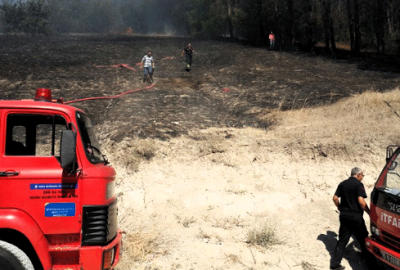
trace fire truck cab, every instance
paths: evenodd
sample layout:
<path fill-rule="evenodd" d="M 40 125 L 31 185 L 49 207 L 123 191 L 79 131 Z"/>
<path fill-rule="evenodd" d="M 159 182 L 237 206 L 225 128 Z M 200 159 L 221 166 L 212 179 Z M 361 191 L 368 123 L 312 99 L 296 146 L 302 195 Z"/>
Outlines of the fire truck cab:
<path fill-rule="evenodd" d="M 37 89 L 35 100 L 0 100 L 0 265 L 2 270 L 54 270 L 58 269 L 83 270 L 98 270 L 113 269 L 119 261 L 122 246 L 121 233 L 117 226 L 117 201 L 115 193 L 115 171 L 102 153 L 89 118 L 82 110 L 52 100 L 50 89 Z"/>
<path fill-rule="evenodd" d="M 388 146 L 386 157 L 386 164 L 377 181 L 371 195 L 370 211 L 371 236 L 366 239 L 366 245 L 369 250 L 374 256 L 388 265 L 400 270 L 400 148 L 397 146 Z"/>

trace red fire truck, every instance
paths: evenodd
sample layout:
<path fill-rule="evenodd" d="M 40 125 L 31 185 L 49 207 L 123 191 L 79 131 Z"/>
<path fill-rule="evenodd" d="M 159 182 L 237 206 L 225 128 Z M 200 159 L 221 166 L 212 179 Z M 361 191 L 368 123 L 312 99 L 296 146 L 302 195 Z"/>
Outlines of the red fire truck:
<path fill-rule="evenodd" d="M 59 269 L 82 270 L 94 270 L 113 269 L 119 261 L 122 246 L 121 233 L 117 226 L 117 202 L 115 192 L 115 171 L 101 151 L 90 120 L 82 110 L 52 100 L 50 89 L 37 89 L 35 100 L 0 100 L 0 266 L 1 270 L 55 270 Z"/>
<path fill-rule="evenodd" d="M 366 239 L 366 245 L 369 250 L 375 257 L 396 269 L 400 269 L 400 148 L 397 146 L 388 146 L 386 157 L 386 164 L 376 183 L 371 195 L 371 205 L 370 203 L 371 212 L 370 216 L 371 222 L 371 236 Z"/>

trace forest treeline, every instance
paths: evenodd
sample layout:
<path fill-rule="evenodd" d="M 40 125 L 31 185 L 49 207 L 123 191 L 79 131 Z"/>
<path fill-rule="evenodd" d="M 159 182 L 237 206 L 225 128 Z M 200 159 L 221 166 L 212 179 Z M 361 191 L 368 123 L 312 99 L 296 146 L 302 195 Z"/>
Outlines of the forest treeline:
<path fill-rule="evenodd" d="M 322 42 L 328 52 L 334 52 L 344 44 L 349 44 L 352 54 L 357 54 L 363 49 L 373 49 L 379 54 L 400 52 L 400 0 L 394 0 L 24 0 L 1 0 L 2 31 L 9 33 L 21 32 L 34 34 L 65 33 L 100 33 L 175 34 L 209 38 L 224 37 L 244 41 L 257 46 L 269 46 L 268 34 L 273 31 L 276 37 L 276 46 L 289 46 L 296 45 L 309 50 L 316 44 Z"/>

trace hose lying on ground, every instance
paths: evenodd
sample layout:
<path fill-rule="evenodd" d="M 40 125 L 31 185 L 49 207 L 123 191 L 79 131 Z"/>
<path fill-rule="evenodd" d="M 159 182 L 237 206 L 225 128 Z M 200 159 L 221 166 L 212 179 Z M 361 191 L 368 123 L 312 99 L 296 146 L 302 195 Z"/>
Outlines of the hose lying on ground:
<path fill-rule="evenodd" d="M 64 102 L 64 104 L 67 104 L 79 102 L 91 100 L 106 99 L 113 99 L 118 98 L 126 94 L 136 92 L 150 89 L 154 87 L 155 85 L 155 83 L 144 88 L 136 89 L 127 91 L 114 96 L 110 96 L 92 97 L 86 98 L 69 101 Z"/>

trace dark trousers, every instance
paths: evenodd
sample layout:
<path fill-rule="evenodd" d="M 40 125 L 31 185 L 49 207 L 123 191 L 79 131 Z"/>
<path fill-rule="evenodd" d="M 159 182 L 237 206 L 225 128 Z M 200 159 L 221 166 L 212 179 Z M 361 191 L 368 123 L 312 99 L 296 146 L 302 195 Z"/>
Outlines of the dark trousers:
<path fill-rule="evenodd" d="M 338 267 L 340 264 L 344 254 L 345 248 L 349 241 L 352 234 L 356 240 L 359 244 L 361 248 L 361 252 L 370 270 L 374 270 L 378 269 L 377 263 L 374 257 L 366 248 L 365 243 L 365 239 L 368 235 L 368 233 L 364 220 L 362 219 L 358 221 L 341 218 L 340 217 L 339 239 L 336 246 L 334 253 L 331 260 L 331 269 Z"/>
<path fill-rule="evenodd" d="M 190 65 L 192 64 L 192 55 L 186 54 L 186 63 Z"/>

